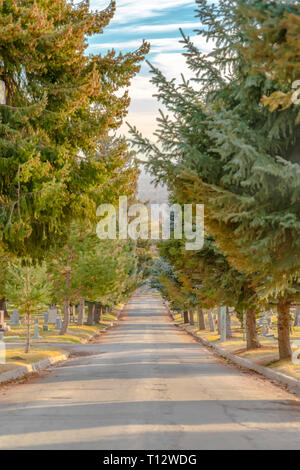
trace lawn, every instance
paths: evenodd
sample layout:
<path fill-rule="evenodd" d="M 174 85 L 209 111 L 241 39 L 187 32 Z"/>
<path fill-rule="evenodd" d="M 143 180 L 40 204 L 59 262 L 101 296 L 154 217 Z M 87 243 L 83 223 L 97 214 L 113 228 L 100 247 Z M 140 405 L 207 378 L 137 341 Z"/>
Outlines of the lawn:
<path fill-rule="evenodd" d="M 274 370 L 293 377 L 300 379 L 300 365 L 285 361 L 279 361 L 276 324 L 276 318 L 272 318 L 272 325 L 269 331 L 269 333 L 274 335 L 274 338 L 259 335 L 259 340 L 262 346 L 261 348 L 253 351 L 247 351 L 244 337 L 244 333 L 237 319 L 233 316 L 232 321 L 232 335 L 233 337 L 225 342 L 220 342 L 220 334 L 210 332 L 209 329 L 199 331 L 196 326 L 188 326 L 188 329 L 194 332 L 201 337 L 212 343 L 220 346 L 224 349 L 236 355 L 247 359 L 264 366 L 270 367 Z M 296 328 L 293 328 L 291 335 L 291 341 L 300 340 L 300 327 Z M 183 320 L 181 314 L 175 314 L 173 316 L 176 323 L 183 324 Z M 206 314 L 205 317 L 205 323 L 208 327 L 208 319 Z M 196 314 L 195 316 L 195 324 L 196 322 Z"/>
<path fill-rule="evenodd" d="M 13 369 L 26 365 L 37 362 L 50 357 L 55 357 L 59 356 L 63 354 L 63 350 L 48 350 L 44 348 L 37 348 L 33 347 L 30 352 L 31 353 L 25 354 L 23 348 L 16 347 L 18 348 L 6 349 L 6 364 L 0 364 L 0 373 L 6 372 Z"/>
<path fill-rule="evenodd" d="M 49 331 L 43 331 L 42 324 L 42 317 L 40 317 L 40 323 L 39 334 L 42 338 L 39 340 L 33 340 L 34 330 L 34 325 L 31 326 L 31 335 L 33 344 L 46 343 L 85 343 L 93 336 L 98 334 L 113 323 L 116 320 L 118 312 L 123 306 L 118 306 L 119 308 L 113 313 L 104 313 L 100 324 L 96 324 L 91 326 L 83 325 L 85 326 L 78 326 L 75 324 L 71 323 L 69 327 L 66 335 L 60 335 L 58 330 L 52 325 L 48 324 Z M 13 326 L 10 331 L 6 332 L 4 336 L 6 343 L 14 342 L 20 342 L 24 343 L 26 338 L 26 325 L 22 324 L 21 326 Z M 20 338 L 16 338 L 17 335 Z"/>

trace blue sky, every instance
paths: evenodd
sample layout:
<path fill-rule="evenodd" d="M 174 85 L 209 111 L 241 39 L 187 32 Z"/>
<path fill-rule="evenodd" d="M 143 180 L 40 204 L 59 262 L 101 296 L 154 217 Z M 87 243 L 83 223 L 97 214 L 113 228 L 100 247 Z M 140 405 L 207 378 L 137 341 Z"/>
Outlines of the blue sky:
<path fill-rule="evenodd" d="M 182 53 L 182 46 L 179 42 L 181 37 L 178 27 L 182 27 L 186 34 L 192 36 L 199 47 L 203 50 L 207 50 L 208 46 L 200 36 L 195 36 L 194 29 L 200 25 L 199 21 L 195 16 L 195 0 L 117 0 L 117 9 L 115 17 L 105 30 L 103 35 L 96 35 L 90 41 L 90 52 L 105 52 L 113 48 L 117 51 L 125 52 L 134 50 L 141 44 L 143 39 L 149 41 L 152 47 L 148 58 L 154 65 L 159 67 L 169 78 L 179 78 L 182 72 L 188 75 Z M 143 64 L 140 75 L 133 80 L 130 95 L 132 100 L 127 120 L 138 127 L 146 137 L 151 137 L 154 130 L 158 107 L 156 100 L 151 96 L 155 91 L 149 80 L 150 76 L 147 64 Z M 91 0 L 91 8 L 103 9 L 108 5 L 108 0 Z M 126 126 L 122 130 L 126 134 Z"/>

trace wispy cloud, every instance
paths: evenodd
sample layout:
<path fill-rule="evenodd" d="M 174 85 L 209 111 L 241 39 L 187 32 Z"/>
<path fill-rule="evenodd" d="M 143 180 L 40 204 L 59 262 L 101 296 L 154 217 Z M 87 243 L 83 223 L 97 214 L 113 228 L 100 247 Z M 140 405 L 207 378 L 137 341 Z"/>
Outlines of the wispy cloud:
<path fill-rule="evenodd" d="M 113 20 L 113 23 L 124 23 L 137 21 L 141 21 L 142 19 L 151 18 L 161 15 L 164 11 L 178 7 L 195 6 L 194 0 L 124 0 L 119 0 L 117 3 L 117 9 L 116 14 Z M 109 0 L 91 0 L 91 7 L 95 9 L 103 9 L 109 4 Z"/>
<path fill-rule="evenodd" d="M 134 33 L 164 33 L 174 31 L 179 31 L 180 28 L 185 29 L 199 28 L 200 24 L 199 22 L 188 22 L 184 23 L 166 24 L 151 25 L 147 24 L 134 27 Z M 132 25 L 127 27 L 122 27 L 122 33 L 132 33 Z M 116 28 L 111 28 L 110 33 L 118 33 L 120 29 Z"/>
<path fill-rule="evenodd" d="M 166 52 L 166 53 L 175 52 L 183 52 L 183 46 L 180 42 L 180 38 L 156 38 L 152 39 L 147 39 L 151 45 L 151 52 L 156 54 Z M 133 49 L 138 48 L 141 44 L 141 40 L 131 40 L 127 41 L 120 42 L 100 43 L 102 42 L 91 44 L 90 47 L 91 52 L 96 49 L 99 50 L 111 50 L 109 49 L 122 50 Z M 209 51 L 212 47 L 212 43 L 207 43 L 204 38 L 198 36 L 194 36 L 190 38 L 201 50 L 205 52 Z"/>

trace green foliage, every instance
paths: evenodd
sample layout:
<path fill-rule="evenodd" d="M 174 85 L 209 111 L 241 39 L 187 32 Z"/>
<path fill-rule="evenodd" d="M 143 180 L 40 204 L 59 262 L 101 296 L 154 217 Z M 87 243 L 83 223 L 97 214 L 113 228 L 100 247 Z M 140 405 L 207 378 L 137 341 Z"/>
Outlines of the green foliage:
<path fill-rule="evenodd" d="M 72 224 L 69 243 L 64 247 L 56 251 L 52 251 L 48 261 L 48 270 L 53 280 L 54 285 L 53 296 L 53 301 L 62 304 L 67 297 L 74 303 L 78 303 L 81 298 L 91 302 L 99 302 L 105 305 L 115 305 L 133 290 L 137 282 L 137 262 L 134 243 L 126 240 L 99 240 L 94 229 L 88 227 L 84 227 L 79 224 Z M 67 274 L 69 274 L 67 283 Z"/>
<path fill-rule="evenodd" d="M 198 8 L 197 13 L 202 25 L 198 33 L 216 44 L 212 52 L 204 54 L 197 50 L 188 37 L 183 39 L 188 66 L 194 71 L 197 88 L 185 80 L 180 84 L 167 80 L 158 69 L 152 68 L 153 82 L 158 87 L 158 97 L 174 117 L 161 115 L 157 135 L 160 145 L 154 145 L 135 132 L 135 142 L 149 157 L 150 169 L 156 178 L 167 183 L 176 200 L 183 203 L 191 201 L 205 204 L 207 232 L 214 238 L 216 245 L 237 270 L 251 276 L 251 285 L 265 298 L 278 295 L 297 295 L 297 279 L 300 266 L 299 250 L 300 206 L 299 166 L 300 128 L 295 123 L 297 111 L 294 107 L 272 113 L 261 105 L 262 96 L 277 89 L 278 82 L 252 70 L 250 65 L 240 53 L 241 46 L 248 47 L 251 41 L 248 33 L 247 18 L 240 9 L 237 1 L 221 1 L 217 7 L 203 0 L 197 0 Z"/>
<path fill-rule="evenodd" d="M 148 45 L 144 44 L 135 52 L 123 55 L 110 51 L 104 57 L 100 54 L 87 54 L 88 38 L 95 34 L 101 34 L 113 16 L 116 7 L 114 1 L 102 12 L 90 11 L 88 0 L 77 3 L 64 0 L 31 0 L 24 2 L 0 0 L 0 78 L 6 85 L 6 105 L 0 105 L 0 169 L 1 173 L 0 194 L 0 221 L 1 239 L 7 250 L 23 257 L 43 258 L 46 251 L 53 245 L 65 243 L 68 237 L 68 229 L 72 220 L 95 219 L 97 204 L 114 200 L 115 180 L 120 176 L 120 190 L 130 191 L 130 187 L 136 178 L 136 174 L 130 166 L 131 156 L 127 151 L 124 141 L 108 142 L 108 133 L 120 127 L 129 103 L 128 92 L 121 94 L 115 92 L 129 85 L 132 78 L 139 70 L 139 64 L 148 50 Z M 127 170 L 120 174 L 120 170 L 126 166 Z"/>
<path fill-rule="evenodd" d="M 241 46 L 241 52 L 245 58 L 251 65 L 253 71 L 257 71 L 278 81 L 278 91 L 274 91 L 271 95 L 262 97 L 264 104 L 270 106 L 270 110 L 273 111 L 280 107 L 284 109 L 292 105 L 292 97 L 293 93 L 292 86 L 293 82 L 300 79 L 300 47 L 299 43 L 300 27 L 300 5 L 295 2 L 288 1 L 272 2 L 265 0 L 258 0 L 250 2 L 239 1 L 238 6 L 241 14 L 249 19 L 247 30 L 250 40 L 250 44 L 245 47 Z"/>
<path fill-rule="evenodd" d="M 25 314 L 29 316 L 45 308 L 51 301 L 52 291 L 53 289 L 52 284 L 47 275 L 47 270 L 45 264 L 33 266 L 34 265 L 24 265 L 20 262 L 15 263 L 9 263 L 6 276 L 6 282 L 4 290 L 5 296 L 19 308 L 21 314 Z"/>

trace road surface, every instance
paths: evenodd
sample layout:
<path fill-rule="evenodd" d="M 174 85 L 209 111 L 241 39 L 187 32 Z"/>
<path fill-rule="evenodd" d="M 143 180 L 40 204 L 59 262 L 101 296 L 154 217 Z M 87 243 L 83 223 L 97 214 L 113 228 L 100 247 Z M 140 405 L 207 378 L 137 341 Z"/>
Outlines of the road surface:
<path fill-rule="evenodd" d="M 139 449 L 143 450 L 164 449 L 300 449 L 300 402 L 292 395 L 264 380 L 239 370 L 216 357 L 187 334 L 174 326 L 166 314 L 161 299 L 149 290 L 137 292 L 128 305 L 128 316 L 122 320 L 120 326 L 106 334 L 97 345 L 81 345 L 81 351 L 86 350 L 93 355 L 76 358 L 27 383 L 0 390 L 0 449 Z"/>

